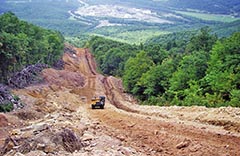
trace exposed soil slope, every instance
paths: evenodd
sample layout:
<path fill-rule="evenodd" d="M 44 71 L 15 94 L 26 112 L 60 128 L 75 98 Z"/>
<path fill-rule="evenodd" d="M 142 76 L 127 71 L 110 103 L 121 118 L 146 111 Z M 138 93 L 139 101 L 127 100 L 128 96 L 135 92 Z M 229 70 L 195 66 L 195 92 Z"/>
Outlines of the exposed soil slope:
<path fill-rule="evenodd" d="M 19 95 L 27 105 L 24 109 L 8 114 L 0 114 L 0 122 L 5 125 L 0 127 L 0 142 L 2 147 L 2 154 L 9 155 L 23 154 L 28 155 L 69 155 L 69 152 L 73 152 L 72 155 L 236 155 L 240 155 L 240 108 L 217 108 L 217 109 L 201 107 L 166 107 L 144 106 L 137 105 L 135 99 L 124 92 L 121 80 L 111 76 L 106 77 L 98 73 L 96 69 L 96 63 L 88 49 L 75 49 L 70 50 L 74 53 L 65 53 L 63 57 L 65 64 L 64 70 L 45 69 L 43 73 L 46 83 L 41 85 L 29 87 L 25 89 L 15 91 L 15 94 Z M 92 110 L 90 106 L 90 99 L 94 96 L 98 96 L 103 94 L 107 97 L 105 110 Z"/>

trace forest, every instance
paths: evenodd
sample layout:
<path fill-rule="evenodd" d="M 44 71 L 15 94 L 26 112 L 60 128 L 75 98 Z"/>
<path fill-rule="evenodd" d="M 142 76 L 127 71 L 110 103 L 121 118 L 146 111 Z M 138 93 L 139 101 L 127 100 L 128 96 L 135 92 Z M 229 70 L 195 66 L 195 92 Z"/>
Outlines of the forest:
<path fill-rule="evenodd" d="M 0 79 L 0 83 L 7 83 L 8 78 L 12 76 L 16 72 L 28 65 L 39 63 L 43 63 L 48 65 L 52 65 L 58 60 L 59 60 L 63 52 L 64 40 L 63 36 L 58 32 L 41 28 L 39 27 L 21 20 L 19 20 L 17 16 L 10 12 L 0 15 L 0 75 L 1 75 Z"/>
<path fill-rule="evenodd" d="M 104 74 L 117 76 L 122 78 L 126 91 L 137 97 L 142 104 L 165 106 L 173 105 L 186 106 L 194 105 L 211 107 L 230 106 L 240 107 L 239 100 L 240 102 L 240 32 L 232 34 L 229 38 L 219 38 L 211 31 L 209 27 L 204 27 L 196 32 L 183 32 L 164 35 L 163 37 L 150 40 L 144 44 L 136 45 L 132 45 L 121 43 L 98 37 L 92 38 L 87 44 L 95 56 L 99 66 L 99 70 Z"/>
<path fill-rule="evenodd" d="M 180 0 L 182 1 L 176 0 L 169 0 L 165 2 L 172 7 L 185 10 L 190 9 L 192 9 L 192 11 L 199 11 L 199 10 L 210 13 L 219 14 L 231 14 L 239 18 L 240 4 L 238 0 L 225 1 L 227 0 L 216 0 L 212 1 L 206 0 Z"/>

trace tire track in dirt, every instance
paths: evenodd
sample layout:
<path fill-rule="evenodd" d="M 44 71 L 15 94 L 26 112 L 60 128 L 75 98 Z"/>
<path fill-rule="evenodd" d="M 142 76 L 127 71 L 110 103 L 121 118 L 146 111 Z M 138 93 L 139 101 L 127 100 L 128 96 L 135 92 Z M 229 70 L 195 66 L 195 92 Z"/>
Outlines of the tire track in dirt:
<path fill-rule="evenodd" d="M 240 138 L 235 136 L 228 135 L 208 132 L 207 130 L 203 130 L 192 126 L 183 125 L 175 123 L 170 123 L 152 119 L 149 117 L 144 116 L 140 116 L 130 113 L 124 113 L 109 109 L 102 111 L 92 111 L 88 112 L 94 117 L 92 118 L 98 119 L 108 127 L 112 127 L 112 131 L 108 132 L 113 134 L 112 135 L 125 141 L 125 144 L 131 146 L 144 153 L 153 155 L 187 155 L 191 154 L 198 155 L 239 155 Z M 183 142 L 186 140 L 191 143 L 185 148 L 178 149 L 177 146 Z"/>
<path fill-rule="evenodd" d="M 96 64 L 94 60 L 92 55 L 91 54 L 88 49 L 84 49 L 86 61 L 87 61 L 87 64 L 92 74 L 93 75 L 97 75 L 96 68 Z"/>
<path fill-rule="evenodd" d="M 206 129 L 201 129 L 196 127 L 192 125 L 186 125 L 172 122 L 168 122 L 154 119 L 147 113 L 141 112 L 140 116 L 140 112 L 136 109 L 131 108 L 123 103 L 129 103 L 129 101 L 125 101 L 124 97 L 115 84 L 111 77 L 104 77 L 102 81 L 96 79 L 96 86 L 104 85 L 104 91 L 106 96 L 110 103 L 116 107 L 116 109 L 113 107 L 109 107 L 104 110 L 92 110 L 88 109 L 89 114 L 92 118 L 100 120 L 107 128 L 107 132 L 111 135 L 124 141 L 126 145 L 133 147 L 139 151 L 149 155 L 191 155 L 189 154 L 198 155 L 240 155 L 240 151 L 238 150 L 240 146 L 240 137 L 235 136 L 226 134 L 221 134 L 217 132 L 211 132 Z M 89 65 L 89 69 L 93 70 L 91 64 L 92 62 L 88 61 Z"/>
<path fill-rule="evenodd" d="M 105 89 L 106 95 L 111 104 L 115 106 L 116 108 L 121 109 L 125 111 L 134 113 L 138 113 L 138 111 L 136 110 L 134 110 L 122 104 L 121 103 L 117 98 L 117 96 L 116 96 L 114 87 L 111 82 L 109 78 L 110 77 L 104 77 L 103 84 Z"/>

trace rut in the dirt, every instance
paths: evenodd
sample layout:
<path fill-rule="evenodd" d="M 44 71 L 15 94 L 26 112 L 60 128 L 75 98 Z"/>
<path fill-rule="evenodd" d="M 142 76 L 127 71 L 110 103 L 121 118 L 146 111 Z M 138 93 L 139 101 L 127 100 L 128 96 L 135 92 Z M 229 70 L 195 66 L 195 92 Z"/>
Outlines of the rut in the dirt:
<path fill-rule="evenodd" d="M 106 95 L 111 104 L 118 108 L 119 109 L 125 110 L 125 111 L 134 113 L 138 113 L 138 111 L 136 110 L 134 110 L 122 104 L 121 103 L 117 98 L 114 92 L 115 92 L 114 88 L 109 81 L 111 81 L 110 78 L 111 77 L 105 77 L 103 81 L 103 83 L 106 93 Z"/>

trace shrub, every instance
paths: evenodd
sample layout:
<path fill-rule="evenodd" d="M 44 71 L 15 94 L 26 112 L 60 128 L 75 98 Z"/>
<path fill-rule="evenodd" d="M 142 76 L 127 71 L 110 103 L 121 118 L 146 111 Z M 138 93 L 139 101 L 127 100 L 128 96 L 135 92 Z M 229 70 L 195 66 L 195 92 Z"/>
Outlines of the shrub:
<path fill-rule="evenodd" d="M 7 100 L 3 102 L 0 106 L 0 112 L 9 112 L 13 110 L 14 108 L 13 104 L 9 101 Z"/>

